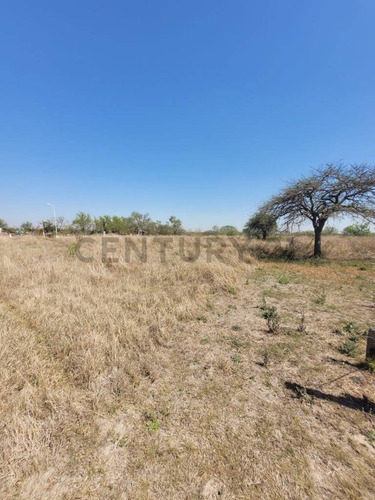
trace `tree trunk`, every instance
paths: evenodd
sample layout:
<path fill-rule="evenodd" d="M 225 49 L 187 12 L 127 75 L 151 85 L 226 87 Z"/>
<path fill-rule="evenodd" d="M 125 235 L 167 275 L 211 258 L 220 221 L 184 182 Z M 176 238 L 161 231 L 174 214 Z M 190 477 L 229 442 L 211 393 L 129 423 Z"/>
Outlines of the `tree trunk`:
<path fill-rule="evenodd" d="M 314 251 L 314 257 L 322 258 L 321 241 L 321 237 L 322 229 L 318 228 L 320 227 L 315 227 L 314 231 L 315 231 Z"/>

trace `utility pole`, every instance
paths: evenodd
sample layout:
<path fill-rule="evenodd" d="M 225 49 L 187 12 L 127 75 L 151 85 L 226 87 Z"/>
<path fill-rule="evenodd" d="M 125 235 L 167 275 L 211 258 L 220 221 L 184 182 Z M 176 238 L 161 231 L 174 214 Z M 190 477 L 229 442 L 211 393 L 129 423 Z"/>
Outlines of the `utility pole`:
<path fill-rule="evenodd" d="M 56 214 L 55 205 L 51 204 L 52 203 L 48 203 L 46 204 L 53 207 L 54 219 L 55 231 L 56 239 L 58 236 L 57 227 L 57 223 Z"/>

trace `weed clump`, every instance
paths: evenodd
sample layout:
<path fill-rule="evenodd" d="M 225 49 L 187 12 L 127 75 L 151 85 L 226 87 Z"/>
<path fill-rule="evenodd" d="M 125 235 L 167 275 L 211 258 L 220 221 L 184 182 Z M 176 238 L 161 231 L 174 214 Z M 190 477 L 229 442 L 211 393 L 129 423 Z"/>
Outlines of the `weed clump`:
<path fill-rule="evenodd" d="M 347 335 L 347 339 L 339 345 L 338 350 L 343 354 L 350 356 L 356 356 L 358 349 L 358 344 L 362 337 L 361 333 L 358 326 L 354 322 L 349 322 L 343 327 L 342 331 L 336 329 L 336 331 Z"/>
<path fill-rule="evenodd" d="M 228 339 L 232 347 L 236 348 L 240 348 L 244 346 L 244 342 L 239 339 L 240 338 L 234 337 L 228 337 Z"/>
<path fill-rule="evenodd" d="M 286 275 L 282 275 L 277 278 L 277 282 L 280 284 L 289 284 L 290 282 L 290 277 Z"/>
<path fill-rule="evenodd" d="M 339 345 L 338 349 L 340 353 L 350 356 L 354 357 L 357 353 L 357 342 L 356 342 L 352 340 L 347 340 L 345 341 Z"/>
<path fill-rule="evenodd" d="M 146 430 L 154 432 L 158 432 L 159 429 L 161 424 L 159 419 L 157 418 L 153 412 L 144 412 L 144 417 L 146 421 Z"/>
<path fill-rule="evenodd" d="M 326 302 L 326 289 L 323 287 L 320 293 L 316 298 L 314 302 L 318 305 L 324 305 Z"/>
<path fill-rule="evenodd" d="M 262 365 L 266 368 L 270 367 L 269 366 L 270 360 L 270 355 L 268 350 L 265 350 L 263 354 L 263 361 Z"/>
<path fill-rule="evenodd" d="M 236 363 L 242 363 L 243 360 L 242 360 L 241 356 L 237 355 L 232 355 L 234 356 L 231 356 L 232 361 Z"/>
<path fill-rule="evenodd" d="M 235 331 L 241 331 L 242 329 L 243 328 L 239 325 L 236 324 L 232 326 L 232 330 Z"/>
<path fill-rule="evenodd" d="M 237 293 L 237 291 L 235 287 L 231 285 L 227 285 L 226 289 L 229 294 L 236 295 Z"/>
<path fill-rule="evenodd" d="M 276 334 L 279 333 L 280 327 L 280 317 L 275 306 L 268 306 L 263 296 L 263 305 L 259 308 L 263 311 L 262 316 L 267 322 L 268 329 L 270 333 Z"/>
<path fill-rule="evenodd" d="M 306 325 L 305 322 L 305 315 L 303 310 L 301 313 L 301 314 L 299 323 L 297 327 L 297 331 L 300 333 L 306 333 L 307 331 Z"/>
<path fill-rule="evenodd" d="M 66 250 L 67 254 L 72 257 L 76 257 L 78 250 L 78 242 L 72 242 L 68 244 Z"/>

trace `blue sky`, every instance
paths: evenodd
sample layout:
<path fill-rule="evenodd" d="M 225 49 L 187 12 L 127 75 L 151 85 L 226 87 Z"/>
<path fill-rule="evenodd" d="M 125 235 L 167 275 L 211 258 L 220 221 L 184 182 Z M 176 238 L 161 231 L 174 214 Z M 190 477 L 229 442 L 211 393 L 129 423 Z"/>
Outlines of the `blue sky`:
<path fill-rule="evenodd" d="M 47 202 L 55 203 L 58 214 L 70 219 L 80 210 L 92 213 L 127 215 L 132 211 L 149 212 L 154 219 L 165 220 L 172 214 L 182 218 L 185 227 L 206 229 L 214 225 L 232 224 L 241 227 L 258 205 L 283 186 L 285 182 L 307 172 L 311 167 L 334 161 L 375 163 L 375 29 L 375 2 L 371 0 L 228 0 L 70 1 L 13 0 L 1 2 L 0 31 L 0 162 L 1 175 L 0 217 L 15 225 L 27 220 L 37 222 L 52 215 Z"/>

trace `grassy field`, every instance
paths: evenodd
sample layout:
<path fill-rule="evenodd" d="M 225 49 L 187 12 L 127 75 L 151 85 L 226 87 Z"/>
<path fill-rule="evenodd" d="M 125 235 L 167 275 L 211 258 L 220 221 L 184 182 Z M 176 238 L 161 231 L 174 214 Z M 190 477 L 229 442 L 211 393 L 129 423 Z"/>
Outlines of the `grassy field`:
<path fill-rule="evenodd" d="M 191 262 L 180 259 L 177 237 L 168 246 L 165 263 L 160 262 L 159 242 L 147 240 L 148 262 L 124 261 L 124 240 L 120 238 L 119 263 L 102 262 L 100 238 L 95 238 L 93 263 L 77 260 L 75 238 L 46 239 L 26 236 L 0 239 L 0 369 L 1 413 L 0 498 L 41 499 L 322 499 L 369 499 L 375 497 L 375 374 L 363 366 L 365 344 L 364 332 L 375 323 L 375 238 L 326 237 L 323 241 L 327 259 L 318 262 L 306 258 L 311 249 L 311 238 L 298 238 L 294 241 L 251 242 L 251 249 L 240 262 L 235 248 L 227 238 L 222 261 L 206 259 L 207 240 L 203 238 L 201 258 Z M 292 253 L 295 261 L 281 260 Z M 187 238 L 188 245 L 193 249 L 194 238 Z"/>

